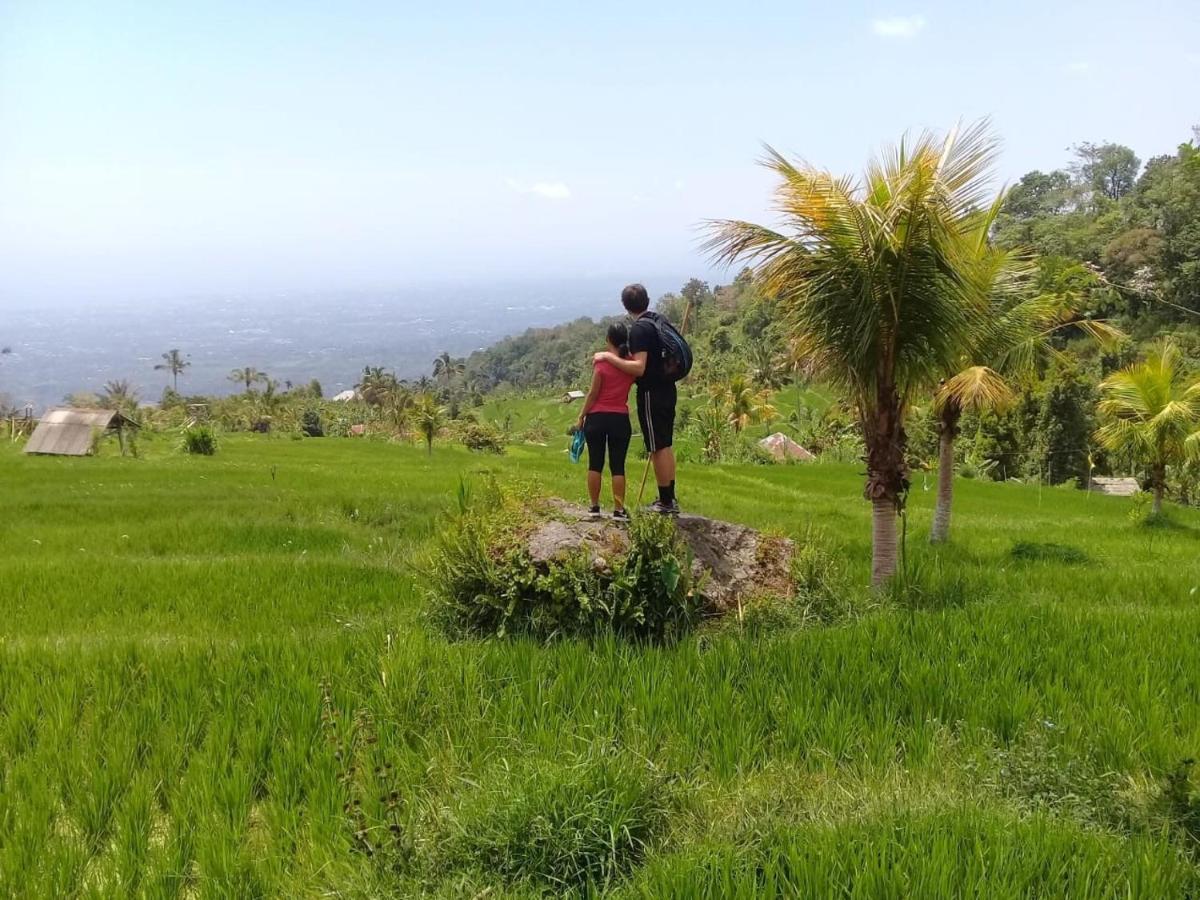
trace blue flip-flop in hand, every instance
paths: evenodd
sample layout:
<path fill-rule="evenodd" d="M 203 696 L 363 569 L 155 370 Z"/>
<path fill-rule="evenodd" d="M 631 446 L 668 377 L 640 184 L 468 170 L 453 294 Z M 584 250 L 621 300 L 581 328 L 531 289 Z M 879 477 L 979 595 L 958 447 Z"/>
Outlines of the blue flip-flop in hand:
<path fill-rule="evenodd" d="M 585 437 L 583 429 L 575 429 L 570 448 L 570 458 L 573 464 L 578 462 L 582 456 L 585 445 Z"/>

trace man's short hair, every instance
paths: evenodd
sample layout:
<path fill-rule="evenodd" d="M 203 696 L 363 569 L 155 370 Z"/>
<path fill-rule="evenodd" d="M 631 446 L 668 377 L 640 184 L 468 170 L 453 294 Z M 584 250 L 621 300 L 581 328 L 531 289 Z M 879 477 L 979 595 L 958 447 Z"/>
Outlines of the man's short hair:
<path fill-rule="evenodd" d="M 645 312 L 650 304 L 648 293 L 645 287 L 639 283 L 634 283 L 626 286 L 622 291 L 621 300 L 624 307 L 628 312 L 638 314 Z"/>

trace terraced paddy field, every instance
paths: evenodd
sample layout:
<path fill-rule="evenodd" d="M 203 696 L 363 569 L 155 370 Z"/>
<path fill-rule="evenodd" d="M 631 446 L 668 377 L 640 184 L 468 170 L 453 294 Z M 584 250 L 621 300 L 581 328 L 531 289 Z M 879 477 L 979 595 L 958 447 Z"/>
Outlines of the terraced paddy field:
<path fill-rule="evenodd" d="M 878 598 L 867 593 L 869 512 L 856 466 L 689 467 L 681 471 L 680 498 L 691 510 L 820 542 L 847 602 L 835 617 L 711 623 L 672 647 L 615 642 L 447 641 L 426 619 L 430 538 L 463 479 L 494 478 L 565 497 L 582 496 L 582 474 L 557 447 L 514 447 L 502 458 L 365 441 L 225 437 L 215 458 L 185 457 L 166 436 L 145 441 L 141 460 L 24 458 L 12 444 L 0 447 L 0 893 L 5 896 L 302 897 L 331 896 L 894 897 L 1185 897 L 1200 893 L 1200 811 L 1186 762 L 1200 751 L 1200 514 L 1178 508 L 1153 528 L 1130 517 L 1130 501 L 1020 485 L 959 483 L 953 543 L 935 551 L 925 543 L 934 488 L 918 475 L 908 514 L 908 586 Z"/>

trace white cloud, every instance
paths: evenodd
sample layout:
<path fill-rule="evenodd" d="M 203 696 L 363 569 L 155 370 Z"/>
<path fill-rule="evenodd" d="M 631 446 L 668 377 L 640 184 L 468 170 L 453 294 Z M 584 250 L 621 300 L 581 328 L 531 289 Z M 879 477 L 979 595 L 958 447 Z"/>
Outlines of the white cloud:
<path fill-rule="evenodd" d="M 1088 72 L 1091 67 L 1091 63 L 1084 61 L 1075 61 L 1067 64 L 1063 67 L 1066 72 L 1079 74 Z"/>
<path fill-rule="evenodd" d="M 517 193 L 534 194 L 549 200 L 560 201 L 569 199 L 572 195 L 566 183 L 556 181 L 552 182 L 542 181 L 527 185 L 513 178 L 507 178 L 506 183 L 509 188 Z"/>
<path fill-rule="evenodd" d="M 895 16 L 883 18 L 878 18 L 872 21 L 872 31 L 878 36 L 886 38 L 909 39 L 914 37 L 924 29 L 926 23 L 924 17 L 919 15 L 912 16 Z"/>

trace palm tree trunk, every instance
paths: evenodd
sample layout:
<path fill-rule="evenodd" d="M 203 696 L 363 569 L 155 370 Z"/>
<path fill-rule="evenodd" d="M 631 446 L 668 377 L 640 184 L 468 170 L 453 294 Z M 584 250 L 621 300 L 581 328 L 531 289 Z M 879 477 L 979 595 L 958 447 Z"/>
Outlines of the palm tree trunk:
<path fill-rule="evenodd" d="M 1151 472 L 1152 478 L 1153 496 L 1152 515 L 1157 516 L 1161 514 L 1163 501 L 1165 490 L 1165 466 L 1159 465 L 1153 465 Z"/>
<path fill-rule="evenodd" d="M 909 487 L 905 457 L 906 437 L 902 422 L 902 406 L 898 393 L 891 384 L 881 382 L 877 389 L 876 408 L 870 420 L 863 422 L 867 449 L 867 478 L 864 495 L 872 504 L 872 584 L 878 588 L 895 575 L 898 561 L 896 533 L 896 520 Z"/>
<path fill-rule="evenodd" d="M 948 540 L 949 535 L 953 498 L 954 457 L 954 442 L 958 432 L 958 422 L 962 411 L 952 404 L 946 404 L 939 416 L 938 426 L 939 436 L 938 488 L 934 519 L 930 537 L 931 543 L 941 543 Z"/>
<path fill-rule="evenodd" d="M 895 574 L 898 562 L 897 529 L 897 509 L 895 503 L 891 500 L 885 498 L 872 501 L 872 586 L 879 586 L 890 580 Z"/>

